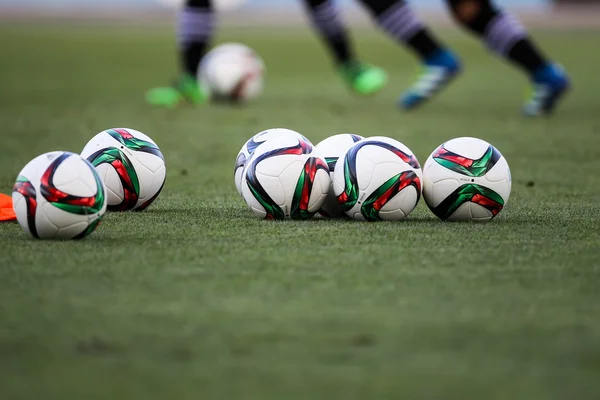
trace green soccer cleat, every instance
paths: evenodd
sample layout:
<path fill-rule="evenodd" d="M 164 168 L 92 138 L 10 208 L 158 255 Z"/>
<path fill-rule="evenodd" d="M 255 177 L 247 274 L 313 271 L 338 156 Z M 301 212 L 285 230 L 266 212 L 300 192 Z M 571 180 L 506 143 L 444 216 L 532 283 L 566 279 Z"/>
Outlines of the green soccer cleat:
<path fill-rule="evenodd" d="M 158 87 L 149 90 L 146 95 L 146 100 L 150 105 L 161 106 L 171 108 L 175 107 L 182 103 L 186 103 L 196 105 L 205 103 L 208 99 L 208 94 L 201 88 L 196 79 L 188 75 L 184 75 L 177 80 L 173 86 L 167 87 Z"/>
<path fill-rule="evenodd" d="M 387 81 L 387 75 L 381 68 L 357 62 L 354 62 L 341 65 L 340 72 L 342 77 L 353 91 L 361 95 L 370 95 L 376 93 L 384 87 Z"/>

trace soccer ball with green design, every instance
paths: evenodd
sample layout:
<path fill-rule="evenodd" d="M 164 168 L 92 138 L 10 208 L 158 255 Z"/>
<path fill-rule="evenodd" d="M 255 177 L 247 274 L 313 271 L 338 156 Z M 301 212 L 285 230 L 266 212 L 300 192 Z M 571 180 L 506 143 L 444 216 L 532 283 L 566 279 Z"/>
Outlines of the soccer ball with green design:
<path fill-rule="evenodd" d="M 338 202 L 333 189 L 333 177 L 337 160 L 353 145 L 364 138 L 359 135 L 347 133 L 333 135 L 327 138 L 318 143 L 314 148 L 314 152 L 325 158 L 329 168 L 332 181 L 330 187 L 329 194 L 318 214 L 320 216 L 328 218 L 339 218 L 345 216 L 342 205 Z"/>
<path fill-rule="evenodd" d="M 257 148 L 266 142 L 274 138 L 287 137 L 295 138 L 303 141 L 312 148 L 312 143 L 303 135 L 293 130 L 284 128 L 272 128 L 261 131 L 253 136 L 245 143 L 237 154 L 234 169 L 234 180 L 238 193 L 242 196 L 242 185 L 244 177 L 243 173 L 245 166 Z"/>
<path fill-rule="evenodd" d="M 397 221 L 406 219 L 419 202 L 422 191 L 421 180 L 422 174 L 419 162 L 410 149 L 398 141 L 387 137 L 370 137 L 357 142 L 344 153 L 338 160 L 335 167 L 333 182 L 334 195 L 348 216 L 356 220 L 365 221 Z"/>
<path fill-rule="evenodd" d="M 259 218 L 280 220 L 285 219 L 294 219 L 299 220 L 308 219 L 318 212 L 326 198 L 330 184 L 329 169 L 324 158 L 312 153 L 314 147 L 309 142 L 298 137 L 288 135 L 275 137 L 266 141 L 257 147 L 244 167 L 242 185 L 242 195 L 248 206 Z"/>
<path fill-rule="evenodd" d="M 25 232 L 38 239 L 80 239 L 86 237 L 95 230 L 106 210 L 107 205 L 104 184 L 92 165 L 77 154 L 61 151 L 55 151 L 40 155 L 28 163 L 19 173 L 12 192 L 13 206 L 19 223 Z"/>
<path fill-rule="evenodd" d="M 166 169 L 164 157 L 156 143 L 149 137 L 141 132 L 127 128 L 115 128 L 100 132 L 89 141 L 81 152 L 81 156 L 85 158 L 94 166 L 106 185 L 108 209 L 109 211 L 144 210 L 158 197 L 164 185 L 166 178 Z"/>
<path fill-rule="evenodd" d="M 497 216 L 505 206 L 509 198 L 511 190 L 511 175 L 507 161 L 496 148 L 487 142 L 480 139 L 469 137 L 461 137 L 445 142 L 436 149 L 427 160 L 423 168 L 424 192 L 424 198 L 431 211 L 442 220 L 453 221 L 488 221 Z"/>

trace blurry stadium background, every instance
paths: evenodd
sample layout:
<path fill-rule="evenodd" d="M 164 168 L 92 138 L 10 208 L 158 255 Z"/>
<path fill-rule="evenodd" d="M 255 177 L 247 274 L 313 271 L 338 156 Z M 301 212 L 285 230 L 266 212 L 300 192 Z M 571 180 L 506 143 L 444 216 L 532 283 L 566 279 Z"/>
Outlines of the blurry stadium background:
<path fill-rule="evenodd" d="M 16 9 L 42 9 L 55 11 L 72 9 L 74 7 L 81 10 L 104 9 L 124 9 L 155 10 L 164 9 L 164 4 L 174 3 L 178 0 L 110 0 L 98 1 L 76 0 L 0 0 L 0 5 L 12 7 Z M 292 0 L 247 0 L 244 5 L 244 9 L 271 7 L 286 8 L 295 6 L 298 1 Z M 533 7 L 537 7 L 546 5 L 552 1 L 548 0 L 505 0 L 501 2 L 507 6 Z M 411 2 L 416 6 L 426 8 L 438 7 L 442 4 L 442 0 L 420 0 Z M 340 0 L 340 3 L 352 4 L 353 0 Z"/>
<path fill-rule="evenodd" d="M 135 18 L 139 23 L 150 18 L 154 21 L 163 17 L 168 18 L 172 16 L 174 4 L 180 4 L 185 0 L 107 0 L 99 1 L 77 0 L 0 0 L 0 19 L 29 18 L 63 18 L 126 19 Z M 500 4 L 518 15 L 525 23 L 544 27 L 595 28 L 600 25 L 600 0 L 501 0 Z M 305 23 L 304 15 L 301 9 L 301 2 L 294 0 L 214 0 L 224 13 L 221 22 L 225 25 L 277 25 L 283 23 Z M 425 19 L 434 19 L 448 22 L 448 18 L 443 0 L 410 0 L 411 4 L 419 9 Z M 343 5 L 350 23 L 369 23 L 368 16 L 356 0 L 338 0 L 338 4 Z M 229 9 L 230 3 L 243 4 Z"/>

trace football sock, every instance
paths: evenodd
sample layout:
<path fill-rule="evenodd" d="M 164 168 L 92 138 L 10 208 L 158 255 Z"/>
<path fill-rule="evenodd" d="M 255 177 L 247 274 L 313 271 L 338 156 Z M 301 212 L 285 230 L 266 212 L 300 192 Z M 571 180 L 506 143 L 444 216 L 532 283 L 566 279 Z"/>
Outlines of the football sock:
<path fill-rule="evenodd" d="M 383 31 L 396 40 L 402 42 L 415 52 L 421 59 L 426 59 L 442 48 L 442 47 L 428 30 L 409 5 L 402 0 L 361 0 L 364 5 L 370 10 L 374 17 L 376 22 Z"/>
<path fill-rule="evenodd" d="M 349 42 L 349 37 L 337 10 L 332 0 L 303 0 L 310 18 L 313 25 L 318 31 L 328 47 L 337 64 L 345 64 L 356 59 L 355 58 Z"/>
<path fill-rule="evenodd" d="M 548 62 L 528 37 L 527 31 L 517 19 L 511 15 L 494 7 L 488 0 L 450 0 L 449 3 L 455 17 L 461 25 L 482 38 L 487 47 L 493 52 L 502 57 L 506 58 L 522 68 L 531 75 Z"/>
<path fill-rule="evenodd" d="M 211 0 L 186 0 L 185 6 L 179 11 L 177 19 L 177 35 L 181 66 L 183 71 L 192 76 L 196 76 L 200 61 L 206 52 L 214 30 L 215 22 L 214 14 Z"/>

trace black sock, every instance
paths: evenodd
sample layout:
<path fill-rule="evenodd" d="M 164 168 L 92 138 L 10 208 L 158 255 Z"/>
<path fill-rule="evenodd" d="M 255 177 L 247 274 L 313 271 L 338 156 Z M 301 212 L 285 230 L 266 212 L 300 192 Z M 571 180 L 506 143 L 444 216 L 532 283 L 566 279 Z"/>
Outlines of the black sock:
<path fill-rule="evenodd" d="M 476 16 L 470 21 L 467 22 L 460 19 L 457 11 L 460 6 L 460 1 L 455 1 L 449 0 L 450 6 L 458 22 L 473 33 L 482 38 L 486 45 L 495 53 L 506 58 L 522 68 L 531 75 L 543 65 L 547 64 L 547 61 L 528 36 L 526 30 L 519 21 L 509 14 L 496 8 L 490 1 L 482 0 Z"/>
<path fill-rule="evenodd" d="M 413 11 L 408 4 L 401 0 L 361 0 L 364 5 L 370 10 L 378 25 L 389 35 L 396 40 L 400 41 L 413 50 L 420 58 L 425 59 L 427 58 L 442 47 L 427 29 L 423 23 Z"/>
<path fill-rule="evenodd" d="M 539 52 L 528 38 L 525 38 L 518 41 L 508 52 L 508 58 L 523 68 L 531 74 L 535 73 L 540 68 L 548 63 L 548 62 Z"/>
<path fill-rule="evenodd" d="M 214 18 L 214 14 L 211 0 L 187 0 L 186 4 L 178 14 L 177 27 L 178 38 L 181 66 L 182 70 L 189 75 L 196 76 L 199 64 L 207 49 L 210 39 L 211 41 L 215 23 Z"/>
<path fill-rule="evenodd" d="M 440 45 L 432 36 L 426 28 L 423 28 L 416 33 L 406 42 L 409 47 L 423 59 L 427 58 L 437 51 L 441 49 Z"/>
<path fill-rule="evenodd" d="M 339 17 L 338 11 L 331 0 L 304 0 L 307 11 L 314 27 L 318 30 L 334 59 L 337 64 L 345 64 L 355 60 L 353 52 L 349 42 L 349 38 L 345 28 Z"/>

